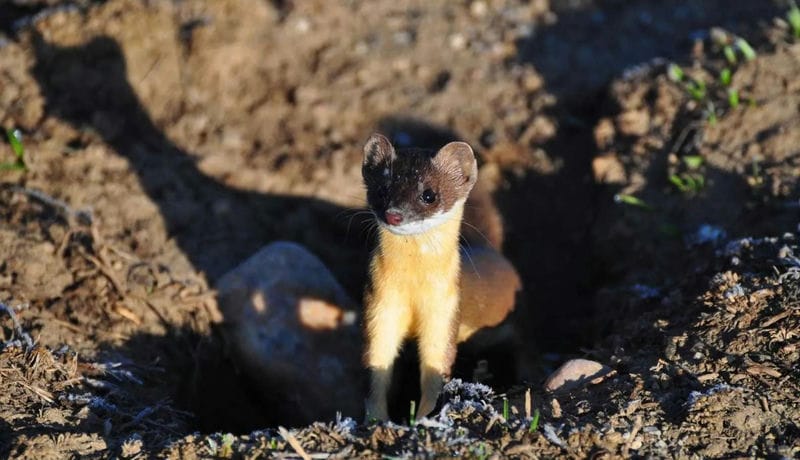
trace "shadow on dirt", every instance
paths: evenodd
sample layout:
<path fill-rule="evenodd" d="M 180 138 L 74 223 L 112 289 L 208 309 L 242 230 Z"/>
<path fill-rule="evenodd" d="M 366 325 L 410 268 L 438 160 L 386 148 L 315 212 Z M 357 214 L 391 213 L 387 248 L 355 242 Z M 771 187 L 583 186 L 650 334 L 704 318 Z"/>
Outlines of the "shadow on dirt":
<path fill-rule="evenodd" d="M 128 159 L 146 193 L 158 206 L 171 234 L 197 270 L 204 271 L 212 281 L 270 241 L 279 239 L 295 241 L 305 246 L 323 260 L 354 298 L 360 298 L 367 262 L 366 225 L 360 218 L 350 218 L 352 211 L 319 199 L 264 194 L 232 189 L 201 173 L 191 156 L 173 144 L 152 122 L 127 80 L 125 61 L 119 45 L 110 38 L 100 37 L 78 47 L 56 47 L 35 36 L 36 64 L 33 71 L 46 101 L 46 111 L 70 123 L 77 129 L 94 131 L 118 153 Z M 119 353 L 147 361 L 146 353 L 161 356 L 162 367 L 179 382 L 174 382 L 179 406 L 196 413 L 200 429 L 239 431 L 281 423 L 292 423 L 290 408 L 283 408 L 280 401 L 258 401 L 246 380 L 230 378 L 237 373 L 224 358 L 221 340 L 205 338 L 187 331 L 172 331 L 168 336 L 138 336 L 131 339 Z"/>
<path fill-rule="evenodd" d="M 536 69 L 546 79 L 546 88 L 558 97 L 578 101 L 602 88 L 614 77 L 633 67 L 657 58 L 684 60 L 689 56 L 695 40 L 707 37 L 710 27 L 721 27 L 731 32 L 747 35 L 759 26 L 782 13 L 777 1 L 749 2 L 732 2 L 725 0 L 709 0 L 701 2 L 690 0 L 679 0 L 667 2 L 648 0 L 597 0 L 582 8 L 574 8 L 574 1 L 554 0 L 552 6 L 559 18 L 554 24 L 534 27 L 535 34 L 517 44 L 519 61 L 533 63 Z"/>
<path fill-rule="evenodd" d="M 78 130 L 90 130 L 96 133 L 118 153 L 128 159 L 146 193 L 158 205 L 168 230 L 197 269 L 202 271 L 213 281 L 268 241 L 279 239 L 296 241 L 306 246 L 327 263 L 350 292 L 357 292 L 363 283 L 366 253 L 360 219 L 354 219 L 349 228 L 348 209 L 314 198 L 263 194 L 233 189 L 200 172 L 191 155 L 174 145 L 153 123 L 128 82 L 124 57 L 119 46 L 112 38 L 100 37 L 78 47 L 56 47 L 35 36 L 36 64 L 33 71 L 46 101 L 46 111 L 70 123 Z"/>

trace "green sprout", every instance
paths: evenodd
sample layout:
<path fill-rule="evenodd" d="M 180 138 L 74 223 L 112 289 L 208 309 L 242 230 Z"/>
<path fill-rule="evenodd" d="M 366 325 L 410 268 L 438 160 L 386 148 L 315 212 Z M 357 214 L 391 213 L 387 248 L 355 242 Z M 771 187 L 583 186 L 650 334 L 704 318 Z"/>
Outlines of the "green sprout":
<path fill-rule="evenodd" d="M 509 418 L 509 403 L 508 399 L 504 395 L 503 400 L 503 418 L 507 421 Z"/>
<path fill-rule="evenodd" d="M 786 16 L 795 38 L 800 38 L 800 10 L 796 4 L 794 0 L 790 0 L 790 8 Z"/>
<path fill-rule="evenodd" d="M 6 162 L 0 163 L 0 171 L 27 171 L 27 166 L 24 157 L 25 152 L 21 133 L 18 129 L 7 129 L 6 134 L 9 143 L 15 156 L 15 160 L 12 162 Z"/>
<path fill-rule="evenodd" d="M 229 458 L 233 456 L 233 450 L 232 446 L 234 441 L 234 437 L 231 433 L 227 433 L 222 436 L 222 443 L 219 450 L 217 454 L 220 457 L 225 458 Z"/>
<path fill-rule="evenodd" d="M 737 38 L 735 42 L 736 47 L 740 50 L 745 59 L 749 61 L 755 59 L 756 53 L 747 41 L 742 38 Z"/>
<path fill-rule="evenodd" d="M 725 45 L 723 48 L 723 53 L 725 57 L 729 64 L 734 65 L 737 63 L 737 60 L 734 48 L 730 45 Z"/>
<path fill-rule="evenodd" d="M 539 421 L 540 417 L 540 412 L 537 408 L 534 412 L 532 419 L 529 426 L 529 433 L 532 433 L 538 430 Z"/>
<path fill-rule="evenodd" d="M 703 176 L 699 174 L 673 174 L 669 176 L 669 180 L 677 189 L 683 193 L 695 193 L 701 190 L 705 184 L 705 180 Z"/>
<path fill-rule="evenodd" d="M 729 88 L 728 91 L 728 101 L 731 108 L 736 108 L 739 106 L 740 100 L 739 94 L 738 90 L 737 90 L 733 88 Z"/>
<path fill-rule="evenodd" d="M 632 206 L 637 207 L 648 210 L 652 210 L 652 207 L 642 200 L 632 195 L 624 194 L 617 194 L 613 197 L 615 202 Z"/>
<path fill-rule="evenodd" d="M 702 156 L 698 155 L 689 155 L 682 157 L 682 160 L 688 169 L 693 170 L 699 169 L 702 165 L 704 161 Z"/>
<path fill-rule="evenodd" d="M 679 82 L 683 81 L 685 74 L 681 67 L 673 63 L 668 66 L 667 73 L 668 77 L 671 81 Z"/>
<path fill-rule="evenodd" d="M 686 88 L 689 93 L 691 97 L 697 101 L 704 99 L 706 95 L 706 86 L 704 82 L 695 80 L 691 80 L 686 84 Z"/>
<path fill-rule="evenodd" d="M 277 450 L 278 448 L 278 443 L 276 438 L 271 438 L 268 447 L 272 450 Z"/>
<path fill-rule="evenodd" d="M 732 78 L 732 73 L 730 69 L 731 68 L 725 68 L 720 72 L 719 79 L 720 83 L 724 86 L 728 86 L 731 84 Z"/>
<path fill-rule="evenodd" d="M 413 400 L 411 400 L 410 403 L 409 420 L 409 424 L 413 426 L 414 425 L 416 424 L 416 402 Z"/>

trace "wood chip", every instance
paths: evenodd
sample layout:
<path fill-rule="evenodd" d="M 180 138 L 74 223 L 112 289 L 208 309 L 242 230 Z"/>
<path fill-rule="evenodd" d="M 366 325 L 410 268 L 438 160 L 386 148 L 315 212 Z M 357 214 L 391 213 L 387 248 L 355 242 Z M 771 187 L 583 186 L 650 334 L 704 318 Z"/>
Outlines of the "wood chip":
<path fill-rule="evenodd" d="M 485 430 L 485 433 L 488 433 L 493 426 L 497 421 L 502 419 L 503 418 L 499 414 L 495 414 L 490 420 Z"/>
<path fill-rule="evenodd" d="M 295 451 L 303 460 L 310 460 L 311 458 L 296 438 L 287 430 L 281 426 L 277 429 L 280 435 Z"/>
<path fill-rule="evenodd" d="M 768 375 L 779 379 L 782 375 L 778 370 L 769 366 L 764 365 L 760 364 L 753 364 L 755 365 L 748 366 L 746 370 L 748 374 L 755 375 Z"/>
<path fill-rule="evenodd" d="M 762 324 L 761 327 L 766 328 L 791 315 L 792 314 L 792 310 L 787 310 L 785 311 L 774 316 L 773 316 Z"/>
<path fill-rule="evenodd" d="M 136 325 L 141 325 L 141 320 L 138 315 L 137 315 L 130 309 L 122 303 L 116 303 L 114 307 L 114 312 L 134 323 Z"/>
<path fill-rule="evenodd" d="M 525 408 L 525 414 L 526 418 L 531 418 L 532 410 L 531 405 L 532 407 L 531 396 L 531 390 L 529 387 L 526 391 L 525 396 L 525 403 L 524 401 Z"/>
<path fill-rule="evenodd" d="M 716 379 L 719 375 L 719 374 L 715 372 L 711 372 L 711 373 L 704 374 L 697 376 L 697 380 L 700 382 L 707 382 L 707 381 Z"/>
<path fill-rule="evenodd" d="M 551 405 L 551 413 L 552 417 L 557 419 L 561 417 L 562 415 L 562 411 L 559 403 L 557 399 L 553 398 L 550 403 Z"/>

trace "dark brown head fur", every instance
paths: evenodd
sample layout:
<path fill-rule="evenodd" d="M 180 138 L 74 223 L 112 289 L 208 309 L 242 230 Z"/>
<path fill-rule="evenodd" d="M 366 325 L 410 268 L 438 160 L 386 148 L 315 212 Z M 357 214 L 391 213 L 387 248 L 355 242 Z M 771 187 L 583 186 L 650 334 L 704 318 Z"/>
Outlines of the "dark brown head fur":
<path fill-rule="evenodd" d="M 451 142 L 437 151 L 420 149 L 404 149 L 396 151 L 387 138 L 379 134 L 373 134 L 365 144 L 362 173 L 367 192 L 368 205 L 381 221 L 401 233 L 403 225 L 436 218 L 452 210 L 457 203 L 463 203 L 477 180 L 477 165 L 473 151 L 468 144 L 461 142 Z"/>

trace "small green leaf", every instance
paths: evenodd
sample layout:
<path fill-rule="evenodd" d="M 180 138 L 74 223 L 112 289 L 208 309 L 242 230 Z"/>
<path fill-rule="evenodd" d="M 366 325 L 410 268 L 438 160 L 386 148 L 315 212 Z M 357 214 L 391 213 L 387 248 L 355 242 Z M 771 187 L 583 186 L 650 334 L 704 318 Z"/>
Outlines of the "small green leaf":
<path fill-rule="evenodd" d="M 728 68 L 724 68 L 720 73 L 719 80 L 720 78 L 720 83 L 724 86 L 729 86 L 731 82 L 732 78 L 732 73 L 730 69 Z"/>
<path fill-rule="evenodd" d="M 681 192 L 685 192 L 688 191 L 688 186 L 685 184 L 683 179 L 679 176 L 675 174 L 669 176 L 669 181 L 677 187 Z"/>
<path fill-rule="evenodd" d="M 6 132 L 7 138 L 16 158 L 15 162 L 8 162 L 0 163 L 0 171 L 26 171 L 27 169 L 24 158 L 24 146 L 22 142 L 22 137 L 21 132 L 17 129 L 8 129 Z"/>
<path fill-rule="evenodd" d="M 732 46 L 728 45 L 726 45 L 723 49 L 723 53 L 725 57 L 729 64 L 734 65 L 738 62 L 736 56 L 735 51 Z"/>
<path fill-rule="evenodd" d="M 7 129 L 7 137 L 14 153 L 19 161 L 23 160 L 24 154 L 24 147 L 22 143 L 22 139 L 21 132 L 17 129 Z"/>
<path fill-rule="evenodd" d="M 534 412 L 529 428 L 529 433 L 532 433 L 538 430 L 539 421 L 540 417 L 540 412 L 537 408 Z"/>
<path fill-rule="evenodd" d="M 651 206 L 642 200 L 632 195 L 624 194 L 618 194 L 613 197 L 615 202 L 633 206 L 638 207 L 649 210 L 652 210 Z"/>
<path fill-rule="evenodd" d="M 702 156 L 696 155 L 692 155 L 688 156 L 681 157 L 684 163 L 690 170 L 694 170 L 698 169 L 702 165 L 704 161 Z"/>
<path fill-rule="evenodd" d="M 673 63 L 670 63 L 667 69 L 667 74 L 669 79 L 673 81 L 678 82 L 682 81 L 685 75 L 681 67 Z"/>
<path fill-rule="evenodd" d="M 737 47 L 742 53 L 745 59 L 749 61 L 755 59 L 756 53 L 747 41 L 741 38 L 738 38 L 735 43 Z"/>
<path fill-rule="evenodd" d="M 506 396 L 503 399 L 503 418 L 507 421 L 508 421 L 509 415 L 509 402 Z"/>
<path fill-rule="evenodd" d="M 699 101 L 705 98 L 706 92 L 706 87 L 705 83 L 701 81 L 691 80 L 686 85 L 687 90 L 693 99 Z"/>
<path fill-rule="evenodd" d="M 793 34 L 795 38 L 800 38 L 800 10 L 797 6 L 793 0 L 789 2 L 791 6 L 787 14 L 787 19 L 791 27 Z"/>
<path fill-rule="evenodd" d="M 737 90 L 733 88 L 729 88 L 728 91 L 728 101 L 731 108 L 737 108 L 739 105 L 740 101 L 739 94 L 738 90 Z"/>
<path fill-rule="evenodd" d="M 413 400 L 410 401 L 409 423 L 412 426 L 416 424 L 416 418 L 415 420 L 416 412 L 416 402 Z"/>

